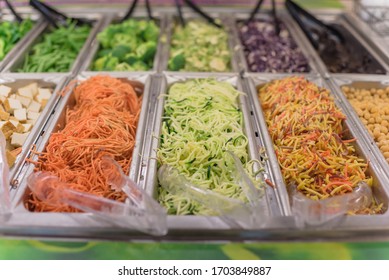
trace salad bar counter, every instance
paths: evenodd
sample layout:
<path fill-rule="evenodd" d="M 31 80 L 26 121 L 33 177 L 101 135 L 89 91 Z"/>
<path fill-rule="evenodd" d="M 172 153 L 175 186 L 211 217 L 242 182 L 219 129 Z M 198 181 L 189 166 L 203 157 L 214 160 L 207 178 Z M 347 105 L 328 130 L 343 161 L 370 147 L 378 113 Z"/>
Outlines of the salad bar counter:
<path fill-rule="evenodd" d="M 277 18 L 265 11 L 257 14 L 253 20 L 247 21 L 248 13 L 211 12 L 208 22 L 195 13 L 184 10 L 181 17 L 176 16 L 175 10 L 155 10 L 152 19 L 140 11 L 127 20 L 119 10 L 113 8 L 103 12 L 67 13 L 77 20 L 63 21 L 60 26 L 55 26 L 31 12 L 22 15 L 26 20 L 17 24 L 10 18 L 0 25 L 0 72 L 0 123 L 1 135 L 0 234 L 8 236 L 49 237 L 93 239 L 182 241 L 189 240 L 221 241 L 288 240 L 344 240 L 385 239 L 389 232 L 388 208 L 389 204 L 389 58 L 384 51 L 389 45 L 384 39 L 373 42 L 364 22 L 347 12 L 303 13 L 287 0 L 287 8 L 278 12 Z M 12 33 L 14 41 L 1 44 L 3 33 Z"/>

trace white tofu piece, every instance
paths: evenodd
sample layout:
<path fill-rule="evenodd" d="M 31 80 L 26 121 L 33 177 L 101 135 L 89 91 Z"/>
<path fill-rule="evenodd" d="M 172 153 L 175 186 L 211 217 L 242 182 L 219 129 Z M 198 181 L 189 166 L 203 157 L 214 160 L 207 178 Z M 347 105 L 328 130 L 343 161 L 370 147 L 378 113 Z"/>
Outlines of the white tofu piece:
<path fill-rule="evenodd" d="M 27 119 L 31 120 L 35 120 L 35 122 L 38 118 L 40 114 L 36 112 L 31 111 L 27 111 Z"/>
<path fill-rule="evenodd" d="M 34 124 L 28 123 L 24 124 L 22 124 L 24 128 L 24 132 L 23 130 L 24 133 L 28 132 L 32 129 L 33 125 Z"/>
<path fill-rule="evenodd" d="M 13 133 L 12 137 L 11 138 L 11 145 L 13 145 L 15 147 L 19 147 L 23 146 L 24 143 L 27 138 L 29 133 Z"/>
<path fill-rule="evenodd" d="M 15 99 L 19 100 L 23 107 L 28 108 L 32 101 L 32 99 L 30 99 L 30 98 L 18 95 L 16 95 Z"/>
<path fill-rule="evenodd" d="M 40 112 L 42 106 L 41 105 L 39 102 L 33 100 L 32 102 L 31 100 L 31 102 L 27 109 L 29 111 L 36 112 Z"/>
<path fill-rule="evenodd" d="M 26 124 L 28 124 L 35 125 L 36 121 L 36 119 L 34 120 L 27 119 Z"/>
<path fill-rule="evenodd" d="M 14 117 L 20 122 L 25 122 L 27 119 L 27 113 L 26 109 L 22 108 L 24 109 L 20 109 L 14 110 Z"/>
<path fill-rule="evenodd" d="M 9 122 L 13 124 L 16 129 L 19 123 L 19 121 L 15 120 L 9 120 Z"/>
<path fill-rule="evenodd" d="M 33 99 L 36 94 L 37 96 L 38 92 L 38 87 L 37 83 L 33 83 L 18 89 L 18 94 L 21 96 L 27 97 L 31 99 Z"/>
<path fill-rule="evenodd" d="M 42 104 L 43 107 L 51 97 L 51 90 L 49 89 L 43 88 L 39 88 L 38 91 L 38 95 L 35 97 L 36 101 L 37 101 Z"/>
<path fill-rule="evenodd" d="M 19 100 L 10 98 L 7 98 L 4 102 L 4 107 L 6 110 L 8 112 L 12 114 L 15 111 L 13 110 L 22 109 L 22 106 Z"/>
<path fill-rule="evenodd" d="M 6 98 L 7 97 L 9 97 L 9 95 L 12 91 L 12 88 L 2 85 L 0 85 L 0 96 L 2 96 Z"/>
<path fill-rule="evenodd" d="M 9 113 L 4 111 L 0 109 L 0 120 L 2 120 L 6 121 L 10 118 L 10 114 Z"/>
<path fill-rule="evenodd" d="M 13 99 L 17 99 L 16 98 L 17 95 L 15 94 L 11 94 L 9 97 L 9 98 Z"/>
<path fill-rule="evenodd" d="M 7 97 L 0 95 L 0 102 L 3 103 L 5 101 Z"/>

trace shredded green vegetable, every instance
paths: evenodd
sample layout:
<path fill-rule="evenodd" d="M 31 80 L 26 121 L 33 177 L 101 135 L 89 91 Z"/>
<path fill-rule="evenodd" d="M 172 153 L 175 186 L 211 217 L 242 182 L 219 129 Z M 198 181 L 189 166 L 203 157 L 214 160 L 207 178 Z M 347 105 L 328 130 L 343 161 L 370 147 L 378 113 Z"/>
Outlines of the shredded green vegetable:
<path fill-rule="evenodd" d="M 180 83 L 176 83 L 171 87 L 165 104 L 160 145 L 157 153 L 159 165 L 166 164 L 173 166 L 191 182 L 201 188 L 208 189 L 231 198 L 235 198 L 245 201 L 245 197 L 240 186 L 236 183 L 230 171 L 233 166 L 232 158 L 225 151 L 232 151 L 241 161 L 246 170 L 250 170 L 248 151 L 248 140 L 243 131 L 243 116 L 238 104 L 238 97 L 240 92 L 227 82 L 220 82 L 213 79 L 198 79 Z M 202 215 L 213 215 L 212 211 L 206 208 L 198 203 L 185 198 L 185 194 L 179 195 L 172 195 L 160 186 L 159 191 L 159 200 L 168 210 L 169 214 L 185 215 L 189 214 Z"/>
<path fill-rule="evenodd" d="M 34 45 L 32 49 L 25 57 L 24 63 L 21 68 L 16 71 L 20 72 L 65 72 L 69 71 L 79 52 L 88 37 L 90 30 L 90 25 L 78 26 L 74 23 L 69 23 L 69 27 L 61 27 L 43 35 L 43 38 L 41 42 Z"/>

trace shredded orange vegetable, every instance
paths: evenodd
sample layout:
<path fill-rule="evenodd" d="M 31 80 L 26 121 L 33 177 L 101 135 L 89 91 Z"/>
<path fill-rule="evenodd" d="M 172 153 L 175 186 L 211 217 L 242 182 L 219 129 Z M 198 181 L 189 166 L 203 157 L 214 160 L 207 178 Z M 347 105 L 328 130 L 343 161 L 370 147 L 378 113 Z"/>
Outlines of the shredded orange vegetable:
<path fill-rule="evenodd" d="M 301 77 L 291 77 L 273 81 L 259 89 L 259 96 L 269 130 L 285 182 L 289 186 L 296 185 L 298 190 L 311 199 L 320 199 L 351 192 L 358 182 L 364 181 L 372 187 L 372 178 L 366 175 L 367 163 L 357 155 L 352 143 L 356 139 L 349 139 L 343 125 L 345 118 L 344 114 L 337 108 L 332 97 L 327 89 L 319 87 L 313 83 Z M 379 211 L 379 207 L 371 212 Z"/>
<path fill-rule="evenodd" d="M 128 174 L 135 142 L 136 127 L 140 111 L 141 100 L 137 95 L 134 88 L 130 84 L 108 76 L 95 76 L 83 82 L 75 88 L 74 93 L 76 100 L 75 106 L 66 111 L 66 123 L 63 129 L 51 135 L 45 151 L 41 154 L 36 164 L 37 170 L 47 171 L 59 177 L 61 182 L 69 183 L 70 188 L 96 195 L 121 201 L 125 200 L 125 194 L 114 190 L 108 185 L 101 169 L 101 158 L 105 155 L 112 156 L 120 165 L 125 173 Z M 50 204 L 40 200 L 31 193 L 26 205 L 29 210 L 43 212 L 77 212 L 77 210 L 67 205 L 53 206 L 53 200 Z"/>

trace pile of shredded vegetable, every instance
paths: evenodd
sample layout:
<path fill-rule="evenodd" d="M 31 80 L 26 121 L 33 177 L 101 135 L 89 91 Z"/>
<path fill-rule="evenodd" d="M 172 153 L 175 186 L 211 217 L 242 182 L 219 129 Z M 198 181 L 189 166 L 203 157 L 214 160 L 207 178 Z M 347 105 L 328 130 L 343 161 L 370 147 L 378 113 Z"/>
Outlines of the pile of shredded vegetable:
<path fill-rule="evenodd" d="M 329 91 L 314 84 L 301 77 L 290 77 L 279 80 L 272 81 L 259 89 L 259 96 L 265 116 L 268 127 L 285 181 L 288 186 L 296 185 L 298 190 L 309 198 L 316 200 L 351 192 L 358 182 L 364 181 L 371 187 L 373 179 L 366 175 L 367 163 L 357 156 L 355 149 L 352 143 L 357 139 L 347 139 L 343 124 L 345 117 L 341 111 L 337 109 Z M 372 205 L 370 209 L 366 209 L 365 213 L 379 213 L 382 205 Z"/>
<path fill-rule="evenodd" d="M 69 183 L 71 188 L 81 191 L 100 196 L 121 201 L 125 200 L 125 194 L 111 189 L 101 169 L 101 158 L 105 155 L 112 156 L 120 165 L 125 173 L 128 174 L 135 142 L 136 127 L 141 104 L 141 100 L 137 95 L 134 88 L 130 84 L 108 76 L 95 76 L 83 82 L 75 88 L 74 93 L 76 100 L 75 107 L 67 109 L 65 127 L 50 136 L 45 152 L 39 155 L 39 160 L 35 163 L 38 170 L 47 171 L 59 177 L 61 182 Z M 77 212 L 77 210 L 67 205 L 57 206 L 40 201 L 36 196 L 30 195 L 26 206 L 30 211 Z"/>
<path fill-rule="evenodd" d="M 215 79 L 198 79 L 180 83 L 175 83 L 170 89 L 165 103 L 160 146 L 157 153 L 159 164 L 167 164 L 173 166 L 191 182 L 201 188 L 208 189 L 228 197 L 246 200 L 240 187 L 234 180 L 230 172 L 233 167 L 233 161 L 225 151 L 228 150 L 234 152 L 248 171 L 249 170 L 248 153 L 248 140 L 243 132 L 243 116 L 238 104 L 238 97 L 240 93 L 229 83 L 216 81 Z M 211 210 L 185 197 L 185 192 L 180 195 L 170 194 L 164 188 L 159 187 L 159 200 L 168 210 L 169 214 L 185 215 L 189 214 L 206 215 L 213 214 Z"/>

